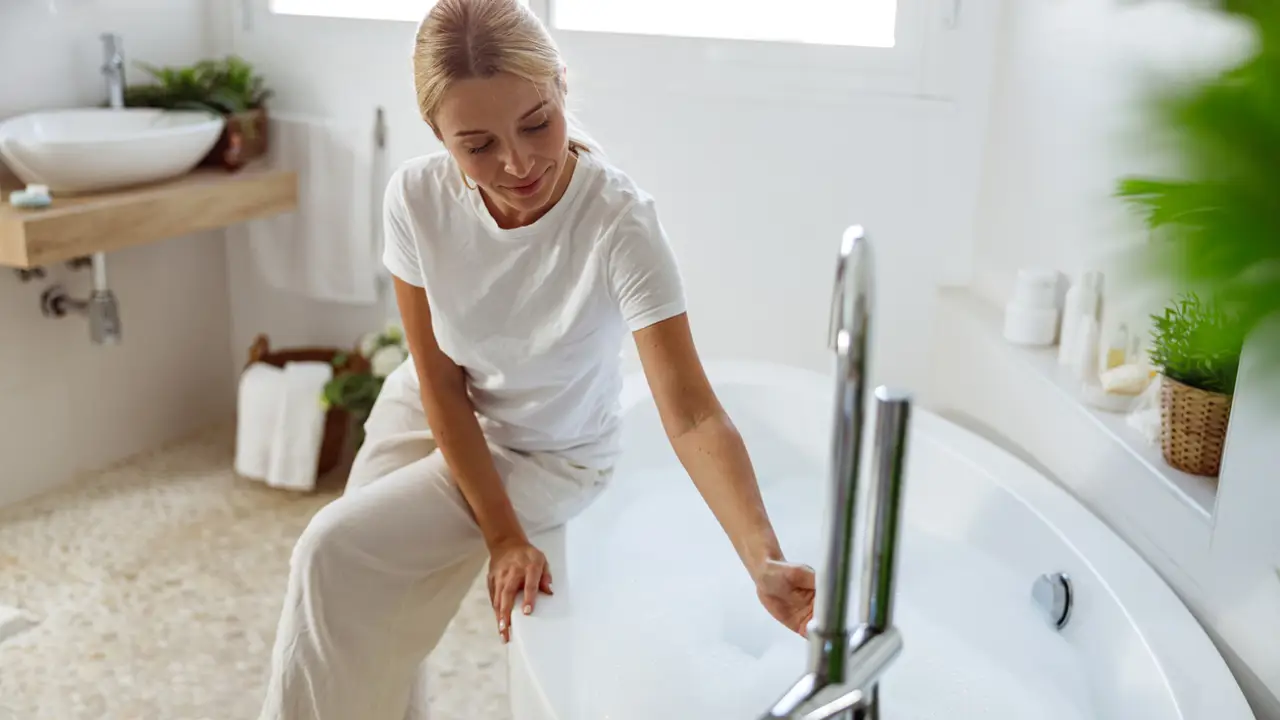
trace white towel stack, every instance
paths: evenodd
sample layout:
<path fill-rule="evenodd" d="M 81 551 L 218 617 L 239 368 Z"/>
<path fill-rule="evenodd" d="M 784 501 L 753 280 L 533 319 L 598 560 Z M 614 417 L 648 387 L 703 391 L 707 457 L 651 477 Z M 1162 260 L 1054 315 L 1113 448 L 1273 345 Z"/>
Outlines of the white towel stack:
<path fill-rule="evenodd" d="M 271 487 L 306 492 L 315 489 L 318 462 L 323 439 L 326 413 L 322 400 L 324 386 L 333 377 L 332 365 L 322 362 L 290 362 L 282 369 L 256 362 L 242 374 L 239 392 L 235 469 L 239 475 L 265 482 Z"/>
<path fill-rule="evenodd" d="M 252 363 L 241 375 L 238 394 L 235 463 L 235 472 L 244 477 L 265 481 L 270 463 L 272 444 L 276 430 L 283 387 L 282 378 L 283 370 L 264 363 Z"/>

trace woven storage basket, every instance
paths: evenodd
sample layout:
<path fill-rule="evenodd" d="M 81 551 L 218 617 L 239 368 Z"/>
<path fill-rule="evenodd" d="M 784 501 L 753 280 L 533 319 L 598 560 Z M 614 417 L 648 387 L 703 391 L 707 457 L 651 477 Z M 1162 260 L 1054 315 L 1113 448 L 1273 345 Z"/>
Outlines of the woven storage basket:
<path fill-rule="evenodd" d="M 335 373 L 347 369 L 358 371 L 367 369 L 367 361 L 358 353 L 337 348 L 317 347 L 305 347 L 280 350 L 272 350 L 267 336 L 258 334 L 249 350 L 247 366 L 259 362 L 282 368 L 289 362 L 317 361 L 330 363 L 340 353 L 347 353 L 347 364 L 341 368 L 335 368 Z M 322 476 L 334 469 L 343 459 L 346 447 L 350 422 L 349 412 L 335 406 L 327 411 L 323 438 L 317 470 L 317 477 Z"/>
<path fill-rule="evenodd" d="M 1219 474 L 1232 402 L 1232 396 L 1197 389 L 1166 377 L 1161 377 L 1161 440 L 1164 459 L 1174 468 L 1199 476 L 1215 477 Z"/>

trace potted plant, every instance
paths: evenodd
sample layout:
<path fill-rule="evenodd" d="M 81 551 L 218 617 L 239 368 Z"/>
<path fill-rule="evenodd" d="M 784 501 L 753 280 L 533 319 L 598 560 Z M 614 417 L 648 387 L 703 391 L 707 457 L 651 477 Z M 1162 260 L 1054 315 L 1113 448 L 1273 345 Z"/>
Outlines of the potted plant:
<path fill-rule="evenodd" d="M 268 118 L 265 104 L 274 92 L 265 86 L 265 79 L 256 73 L 252 65 L 235 55 L 221 60 L 204 60 L 189 66 L 175 67 L 158 67 L 144 63 L 137 64 L 154 79 L 152 84 L 127 86 L 125 94 L 126 107 L 151 107 L 169 109 L 203 110 L 226 117 L 226 126 L 220 139 L 201 164 L 218 165 L 233 170 L 266 153 L 268 136 Z"/>
<path fill-rule="evenodd" d="M 383 331 L 368 334 L 361 339 L 356 352 L 363 358 L 365 362 L 351 363 L 345 353 L 332 359 L 336 374 L 325 386 L 321 400 L 325 408 L 340 407 L 349 413 L 355 428 L 355 443 L 357 447 L 364 441 L 364 425 L 381 390 L 386 377 L 404 362 L 410 356 L 403 331 L 398 325 L 390 324 Z"/>
<path fill-rule="evenodd" d="M 1160 315 L 1152 316 L 1154 323 L 1151 362 L 1161 373 L 1161 441 L 1163 457 L 1172 467 L 1196 475 L 1216 477 L 1220 469 L 1235 385 L 1240 362 L 1241 346 L 1231 318 L 1192 292 L 1180 297 Z"/>

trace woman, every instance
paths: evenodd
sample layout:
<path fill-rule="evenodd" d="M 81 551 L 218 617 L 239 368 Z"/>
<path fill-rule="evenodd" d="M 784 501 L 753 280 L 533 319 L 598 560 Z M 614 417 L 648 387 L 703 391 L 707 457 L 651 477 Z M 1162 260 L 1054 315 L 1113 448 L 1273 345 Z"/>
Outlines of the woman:
<path fill-rule="evenodd" d="M 389 378 L 366 425 L 367 438 L 353 468 L 347 494 L 318 513 L 296 544 L 263 718 L 356 720 L 403 719 L 421 662 L 439 640 L 474 579 L 488 560 L 488 586 L 498 633 L 507 642 L 512 611 L 533 613 L 539 592 L 552 593 L 553 571 L 529 536 L 566 522 L 604 488 L 619 450 L 620 351 L 626 332 L 631 332 L 671 444 L 755 582 L 760 601 L 776 619 L 802 635 L 812 614 L 814 579 L 811 569 L 786 562 L 765 511 L 744 443 L 709 387 L 691 337 L 679 273 L 651 199 L 568 127 L 563 63 L 545 28 L 516 0 L 440 0 L 419 28 L 413 60 L 420 111 L 447 151 L 410 161 L 397 171 L 386 192 L 384 262 L 392 273 L 411 358 Z"/>

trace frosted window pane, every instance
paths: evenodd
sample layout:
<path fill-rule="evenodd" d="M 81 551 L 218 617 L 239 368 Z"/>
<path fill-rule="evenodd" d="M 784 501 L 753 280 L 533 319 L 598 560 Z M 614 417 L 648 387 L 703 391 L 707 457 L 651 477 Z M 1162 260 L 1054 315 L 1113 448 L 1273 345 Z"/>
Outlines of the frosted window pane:
<path fill-rule="evenodd" d="M 553 18 L 558 28 L 568 30 L 806 43 L 849 46 L 894 47 L 897 0 L 708 0 L 554 0 Z"/>
<path fill-rule="evenodd" d="M 435 3 L 434 0 L 270 0 L 270 11 L 280 14 L 383 20 L 396 20 L 420 22 Z M 522 0 L 522 4 L 527 4 L 527 0 Z"/>

